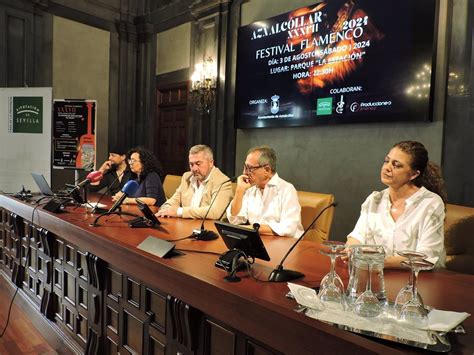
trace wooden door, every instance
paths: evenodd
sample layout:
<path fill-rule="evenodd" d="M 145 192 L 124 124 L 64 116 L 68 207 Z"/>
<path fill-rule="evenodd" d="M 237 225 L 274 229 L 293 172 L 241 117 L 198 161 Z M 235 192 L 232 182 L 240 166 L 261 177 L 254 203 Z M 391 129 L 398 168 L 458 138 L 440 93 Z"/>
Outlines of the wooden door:
<path fill-rule="evenodd" d="M 188 86 L 186 82 L 174 85 L 171 85 L 157 89 L 157 122 L 155 136 L 155 150 L 162 164 L 166 174 L 181 175 L 187 170 L 187 162 L 188 158 L 186 133 Z"/>

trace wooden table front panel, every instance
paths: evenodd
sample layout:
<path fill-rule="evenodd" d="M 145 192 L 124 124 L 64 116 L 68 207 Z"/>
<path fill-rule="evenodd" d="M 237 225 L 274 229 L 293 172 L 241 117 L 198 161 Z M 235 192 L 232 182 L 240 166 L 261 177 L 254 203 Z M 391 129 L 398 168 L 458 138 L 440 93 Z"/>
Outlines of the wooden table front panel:
<path fill-rule="evenodd" d="M 164 239 L 178 239 L 190 234 L 192 230 L 199 227 L 200 221 L 164 219 L 159 229 L 129 229 L 125 217 L 102 218 L 99 228 L 89 226 L 92 216 L 76 209 L 58 216 L 40 209 L 34 223 L 54 234 L 52 292 L 56 297 L 55 319 L 84 346 L 87 353 L 133 353 L 170 354 L 178 351 L 187 354 L 231 353 L 238 354 L 296 353 L 305 354 L 349 351 L 353 354 L 382 353 L 417 353 L 419 349 L 364 337 L 344 331 L 294 312 L 295 302 L 286 298 L 287 286 L 283 283 L 258 282 L 254 278 L 264 281 L 294 241 L 289 238 L 262 237 L 272 259 L 268 262 L 257 261 L 253 268 L 253 276 L 243 273 L 241 282 L 232 284 L 222 281 L 225 273 L 213 266 L 219 254 L 227 249 L 221 240 L 206 242 L 187 240 L 176 243 L 176 247 L 184 251 L 184 256 L 164 260 L 136 248 L 149 236 Z M 474 313 L 474 306 L 471 299 L 474 292 L 474 276 L 445 271 L 421 272 L 419 290 L 428 305 L 441 309 Z M 285 262 L 285 268 L 303 271 L 306 277 L 298 282 L 310 286 L 317 285 L 329 268 L 329 259 L 319 253 L 321 247 L 318 243 L 302 241 Z M 32 206 L 0 194 L 0 206 L 4 208 L 1 252 L 4 269 L 11 271 L 18 257 L 15 249 L 19 236 L 15 235 L 14 215 L 6 211 L 11 211 L 27 220 L 31 214 Z M 463 323 L 469 335 L 451 335 L 453 350 L 458 353 L 474 353 L 474 322 L 471 316 Z M 385 274 L 388 298 L 393 300 L 398 290 L 407 283 L 408 275 L 406 271 L 390 271 Z M 346 266 L 338 263 L 337 271 L 346 283 L 348 277 Z M 37 280 L 43 280 L 38 267 Z M 212 222 L 207 221 L 206 228 L 212 228 Z M 125 205 L 124 209 L 132 211 L 131 207 Z M 41 256 L 41 245 L 36 252 Z"/>

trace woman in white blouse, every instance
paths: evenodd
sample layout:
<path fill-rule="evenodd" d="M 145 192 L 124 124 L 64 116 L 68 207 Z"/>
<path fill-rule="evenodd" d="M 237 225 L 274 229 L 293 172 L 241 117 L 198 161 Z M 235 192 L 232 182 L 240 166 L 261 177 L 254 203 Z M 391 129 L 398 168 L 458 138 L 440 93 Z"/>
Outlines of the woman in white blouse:
<path fill-rule="evenodd" d="M 381 180 L 388 188 L 379 192 L 373 192 L 361 206 L 361 214 L 354 229 L 347 238 L 347 245 L 360 244 L 375 244 L 384 246 L 386 253 L 385 268 L 398 268 L 404 258 L 395 254 L 399 250 L 412 250 L 424 253 L 428 256 L 428 260 L 435 263 L 437 267 L 444 267 L 446 255 L 444 245 L 444 228 L 445 208 L 444 201 L 445 197 L 444 184 L 439 167 L 429 161 L 428 153 L 423 144 L 413 141 L 405 141 L 395 144 L 385 158 L 381 171 Z"/>

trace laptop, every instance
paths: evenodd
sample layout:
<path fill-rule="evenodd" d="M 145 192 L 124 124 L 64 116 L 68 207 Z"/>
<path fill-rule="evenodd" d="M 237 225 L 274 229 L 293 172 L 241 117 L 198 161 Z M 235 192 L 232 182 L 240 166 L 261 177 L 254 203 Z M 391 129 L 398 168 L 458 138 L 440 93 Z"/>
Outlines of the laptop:
<path fill-rule="evenodd" d="M 32 172 L 31 174 L 41 193 L 46 196 L 55 196 L 44 176 L 41 174 Z"/>

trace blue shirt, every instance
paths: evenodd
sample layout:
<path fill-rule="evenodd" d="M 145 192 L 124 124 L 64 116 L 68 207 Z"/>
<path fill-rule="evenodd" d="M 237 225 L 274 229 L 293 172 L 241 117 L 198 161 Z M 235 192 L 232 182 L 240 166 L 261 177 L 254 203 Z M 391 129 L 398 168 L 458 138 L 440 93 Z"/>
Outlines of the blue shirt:
<path fill-rule="evenodd" d="M 159 176 L 156 172 L 150 172 L 143 180 L 138 180 L 139 186 L 137 190 L 133 196 L 129 196 L 133 198 L 147 197 L 156 199 L 155 206 L 161 206 L 166 200 L 163 188 L 162 183 Z"/>

